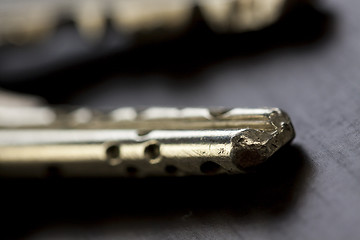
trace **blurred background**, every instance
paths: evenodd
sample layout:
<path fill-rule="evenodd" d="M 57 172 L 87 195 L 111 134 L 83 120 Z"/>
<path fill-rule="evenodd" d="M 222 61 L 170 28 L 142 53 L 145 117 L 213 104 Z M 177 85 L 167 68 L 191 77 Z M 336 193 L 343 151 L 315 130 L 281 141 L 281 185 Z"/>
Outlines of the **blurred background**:
<path fill-rule="evenodd" d="M 245 86 L 259 80 L 275 86 L 274 82 L 270 81 L 269 72 L 277 72 L 268 63 L 276 64 L 281 58 L 280 54 L 299 51 L 303 52 L 325 40 L 331 26 L 329 13 L 321 10 L 313 1 L 296 0 L 240 1 L 227 0 L 221 1 L 206 1 L 172 0 L 139 0 L 137 4 L 129 4 L 133 1 L 89 1 L 64 2 L 65 7 L 60 5 L 61 1 L 52 1 L 56 7 L 48 6 L 42 2 L 33 0 L 29 6 L 28 1 L 19 1 L 19 5 L 11 8 L 4 4 L 9 10 L 8 30 L 3 32 L 3 45 L 0 49 L 0 83 L 3 88 L 44 97 L 50 104 L 69 104 L 108 107 L 149 105 L 192 106 L 264 106 L 269 104 L 258 97 L 256 86 L 247 102 L 247 97 L 240 98 L 239 94 L 250 93 L 251 88 Z M 52 22 L 51 30 L 37 22 L 36 14 L 44 14 L 43 21 Z M 133 14 L 124 15 L 130 20 L 118 20 L 115 16 L 122 15 L 124 10 Z M 98 25 L 91 25 L 94 15 L 100 19 Z M 168 15 L 173 16 L 179 24 L 167 24 L 171 19 Z M 275 81 L 283 81 L 287 76 L 274 76 Z M 121 5 L 116 10 L 116 3 L 129 3 Z M 111 12 L 106 8 L 115 8 L 115 13 Z M 209 12 L 207 4 L 215 9 Z M 22 15 L 29 16 L 22 22 Z M 260 69 L 262 65 L 268 70 Z M 23 13 L 25 6 L 28 12 Z M 75 9 L 83 9 L 83 13 Z M 62 10 L 55 11 L 55 7 Z"/>
<path fill-rule="evenodd" d="M 285 1 L 277 0 L 254 0 L 164 1 L 158 0 L 120 1 L 84 1 L 0 0 L 0 88 L 8 93 L 3 93 L 2 104 L 10 106 L 14 94 L 32 95 L 42 101 L 24 97 L 22 103 L 84 106 L 105 109 L 127 106 L 172 106 L 279 107 L 285 110 L 292 119 L 297 135 L 293 143 L 277 154 L 258 173 L 248 176 L 224 176 L 204 178 L 99 179 L 4 180 L 0 181 L 1 225 L 0 235 L 2 239 L 343 239 L 358 239 L 360 219 L 360 163 L 359 159 L 360 129 L 360 89 L 359 2 L 354 0 Z"/>

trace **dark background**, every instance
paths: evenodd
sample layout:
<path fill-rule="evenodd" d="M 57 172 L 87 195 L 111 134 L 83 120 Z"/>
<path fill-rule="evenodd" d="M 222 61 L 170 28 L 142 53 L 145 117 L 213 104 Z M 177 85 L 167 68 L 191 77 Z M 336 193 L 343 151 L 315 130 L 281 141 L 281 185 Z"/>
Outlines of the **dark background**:
<path fill-rule="evenodd" d="M 53 104 L 72 104 L 105 108 L 123 106 L 208 106 L 247 107 L 275 106 L 286 110 L 292 119 L 297 135 L 293 143 L 278 153 L 254 175 L 234 176 L 176 178 L 63 180 L 59 179 L 41 180 L 1 180 L 1 238 L 58 239 L 360 239 L 360 81 L 360 31 L 359 16 L 360 2 L 356 0 L 324 0 L 313 5 L 299 9 L 277 24 L 260 32 L 234 35 L 216 35 L 203 25 L 197 25 L 185 35 L 169 41 L 153 43 L 136 48 L 128 48 L 128 38 L 117 45 L 89 46 L 83 59 L 69 68 L 66 64 L 48 71 L 40 68 L 26 74 L 4 74 L 0 85 L 12 90 L 40 95 Z M 69 41 L 79 42 L 70 25 L 66 24 L 56 33 Z M 62 42 L 54 40 L 43 54 L 45 61 L 55 45 Z M 111 42 L 114 36 L 110 31 L 107 41 Z M 28 50 L 28 61 L 34 53 Z M 13 69 L 22 67 L 18 61 Z"/>

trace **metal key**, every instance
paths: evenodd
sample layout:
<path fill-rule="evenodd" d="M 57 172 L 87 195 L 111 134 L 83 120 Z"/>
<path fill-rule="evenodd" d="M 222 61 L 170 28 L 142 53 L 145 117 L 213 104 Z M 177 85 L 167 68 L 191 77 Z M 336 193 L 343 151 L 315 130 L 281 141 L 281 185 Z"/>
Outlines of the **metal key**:
<path fill-rule="evenodd" d="M 138 33 L 147 34 L 161 30 L 165 32 L 180 31 L 189 24 L 196 8 L 200 11 L 204 21 L 216 32 L 243 32 L 261 29 L 272 24 L 295 5 L 306 0 L 100 0 L 55 0 L 51 1 L 37 0 L 1 0 L 0 5 L 0 43 L 9 43 L 22 44 L 43 38 L 53 32 L 62 19 L 68 18 L 74 21 L 81 34 L 88 39 L 100 39 L 106 31 L 106 23 L 109 19 L 116 30 L 126 35 L 132 35 Z"/>
<path fill-rule="evenodd" d="M 295 133 L 289 118 L 284 112 L 276 108 L 245 109 L 241 108 L 226 110 L 210 110 L 206 108 L 150 108 L 140 111 L 133 108 L 122 108 L 106 113 L 99 112 L 83 108 L 71 111 L 57 110 L 42 107 L 8 108 L 1 107 L 0 112 L 0 176 L 15 177 L 44 177 L 54 171 L 65 177 L 75 177 L 162 176 L 206 175 L 226 173 L 231 174 L 244 173 L 248 169 L 261 164 L 276 151 L 294 138 Z"/>

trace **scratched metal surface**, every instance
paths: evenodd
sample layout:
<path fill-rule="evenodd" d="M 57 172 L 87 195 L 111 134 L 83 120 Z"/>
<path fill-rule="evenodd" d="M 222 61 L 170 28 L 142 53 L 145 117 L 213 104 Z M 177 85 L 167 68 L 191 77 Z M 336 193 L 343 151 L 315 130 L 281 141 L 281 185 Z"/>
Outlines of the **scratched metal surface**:
<path fill-rule="evenodd" d="M 360 75 L 359 14 L 360 2 L 355 0 L 324 0 L 316 10 L 310 10 L 303 18 L 304 22 L 296 21 L 267 30 L 263 33 L 223 39 L 212 36 L 205 45 L 194 38 L 180 40 L 128 53 L 127 63 L 119 55 L 107 60 L 94 71 L 80 66 L 60 76 L 87 77 L 88 83 L 85 87 L 79 84 L 69 92 L 56 77 L 50 84 L 44 81 L 47 91 L 37 88 L 27 88 L 27 92 L 38 93 L 54 103 L 67 103 L 96 106 L 155 105 L 168 105 L 274 106 L 286 109 L 293 121 L 297 134 L 293 144 L 275 156 L 272 161 L 255 175 L 231 177 L 133 180 L 99 180 L 9 181 L 1 182 L 1 235 L 29 239 L 166 239 L 357 239 L 360 235 L 360 147 Z M 153 52 L 158 52 L 157 58 L 149 57 Z M 296 30 L 290 30 L 291 26 L 296 26 Z"/>

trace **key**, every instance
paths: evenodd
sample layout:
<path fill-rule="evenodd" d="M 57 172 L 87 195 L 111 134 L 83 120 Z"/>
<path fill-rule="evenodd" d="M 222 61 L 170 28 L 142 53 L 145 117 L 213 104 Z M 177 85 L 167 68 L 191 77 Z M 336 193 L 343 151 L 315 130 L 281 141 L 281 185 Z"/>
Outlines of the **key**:
<path fill-rule="evenodd" d="M 104 35 L 106 28 L 106 21 L 110 20 L 115 29 L 124 34 L 136 37 L 138 33 L 150 35 L 152 31 L 159 35 L 160 29 L 164 32 L 177 32 L 187 27 L 191 21 L 195 7 L 199 10 L 204 21 L 216 32 L 243 32 L 257 30 L 268 26 L 275 22 L 289 10 L 299 3 L 306 0 L 100 0 L 79 0 L 75 1 L 65 0 L 50 1 L 38 0 L 18 0 L 10 1 L 2 0 L 0 4 L 0 43 L 12 43 L 20 45 L 43 38 L 52 33 L 64 17 L 72 20 L 82 36 L 89 40 L 94 39 L 99 39 Z"/>
<path fill-rule="evenodd" d="M 156 107 L 139 110 L 132 108 L 120 108 L 106 113 L 85 108 L 69 110 L 40 107 L 11 108 L 0 107 L 0 177 L 45 177 L 54 172 L 62 177 L 129 177 L 237 174 L 244 173 L 262 163 L 283 146 L 291 141 L 295 135 L 290 119 L 285 112 L 277 108 L 263 108 L 249 109 L 245 108 L 223 109 L 193 108 L 160 108 Z"/>

